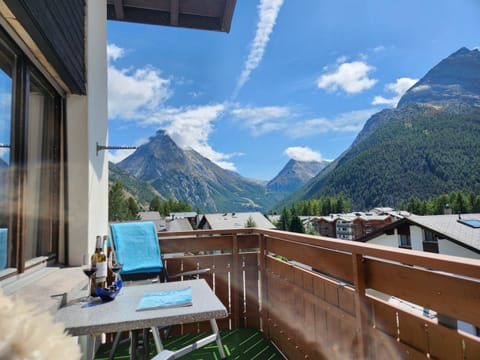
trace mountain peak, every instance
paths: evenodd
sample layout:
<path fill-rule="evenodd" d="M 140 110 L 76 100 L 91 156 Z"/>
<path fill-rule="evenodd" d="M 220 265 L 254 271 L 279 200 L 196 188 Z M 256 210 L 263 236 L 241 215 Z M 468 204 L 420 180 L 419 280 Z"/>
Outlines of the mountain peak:
<path fill-rule="evenodd" d="M 464 102 L 475 105 L 480 104 L 480 51 L 477 49 L 469 50 L 464 46 L 443 60 L 435 66 L 404 95 L 399 102 L 398 106 L 399 108 L 411 103 L 445 103 L 454 100 L 460 102 Z"/>
<path fill-rule="evenodd" d="M 274 191 L 289 192 L 293 191 L 297 189 L 317 174 L 325 167 L 328 165 L 329 161 L 302 161 L 290 159 L 278 175 L 267 184 L 267 188 Z"/>

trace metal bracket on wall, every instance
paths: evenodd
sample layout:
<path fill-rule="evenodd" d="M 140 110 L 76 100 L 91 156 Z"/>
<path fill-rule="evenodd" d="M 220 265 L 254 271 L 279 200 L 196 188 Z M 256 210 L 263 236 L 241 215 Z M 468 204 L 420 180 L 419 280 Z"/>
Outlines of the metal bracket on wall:
<path fill-rule="evenodd" d="M 98 156 L 99 151 L 106 150 L 133 150 L 138 148 L 134 146 L 113 146 L 99 145 L 97 141 L 96 146 L 96 155 Z"/>

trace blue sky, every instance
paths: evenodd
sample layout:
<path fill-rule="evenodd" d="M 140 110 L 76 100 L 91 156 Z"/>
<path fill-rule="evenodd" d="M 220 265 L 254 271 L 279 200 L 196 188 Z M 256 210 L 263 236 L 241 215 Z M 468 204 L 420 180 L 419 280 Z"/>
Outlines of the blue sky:
<path fill-rule="evenodd" d="M 251 178 L 271 180 L 291 158 L 302 160 L 334 159 L 347 149 L 370 116 L 383 109 L 394 107 L 400 96 L 438 62 L 463 46 L 472 49 L 480 46 L 480 2 L 476 0 L 361 0 L 238 0 L 229 34 L 224 33 L 114 22 L 108 22 L 109 88 L 109 144 L 129 146 L 142 144 L 159 129 L 165 129 L 180 147 L 191 147 L 221 166 Z M 110 159 L 116 162 L 129 155 L 129 151 L 110 152 Z"/>

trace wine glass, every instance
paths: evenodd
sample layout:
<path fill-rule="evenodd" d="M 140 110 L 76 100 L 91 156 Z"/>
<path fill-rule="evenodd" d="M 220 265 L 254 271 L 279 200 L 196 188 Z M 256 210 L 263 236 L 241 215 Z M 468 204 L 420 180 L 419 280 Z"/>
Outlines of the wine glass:
<path fill-rule="evenodd" d="M 91 300 L 93 297 L 91 296 L 92 282 L 92 278 L 95 273 L 96 273 L 97 269 L 95 266 L 89 265 L 85 265 L 82 269 L 83 273 L 89 278 L 87 290 L 88 292 L 88 294 L 85 299 L 87 301 Z"/>
<path fill-rule="evenodd" d="M 115 251 L 112 250 L 109 255 L 108 260 L 108 265 L 110 269 L 114 274 L 114 280 L 116 285 L 119 280 L 121 280 L 120 274 L 119 273 L 123 267 L 123 264 L 119 263 L 117 259 Z"/>

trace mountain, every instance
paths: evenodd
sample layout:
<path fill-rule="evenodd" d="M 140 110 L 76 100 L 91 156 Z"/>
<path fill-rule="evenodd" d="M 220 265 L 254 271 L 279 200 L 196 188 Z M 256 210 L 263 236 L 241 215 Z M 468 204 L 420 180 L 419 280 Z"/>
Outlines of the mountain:
<path fill-rule="evenodd" d="M 112 183 L 119 181 L 122 185 L 125 192 L 136 199 L 143 207 L 148 206 L 153 197 L 156 196 L 163 198 L 161 194 L 154 188 L 149 184 L 145 182 L 141 181 L 127 171 L 121 168 L 117 165 L 109 161 L 109 182 Z"/>
<path fill-rule="evenodd" d="M 478 193 L 480 189 L 480 83 L 480 51 L 462 48 L 445 59 L 433 68 L 404 95 L 395 109 L 384 110 L 372 116 L 349 148 L 334 161 L 309 182 L 282 202 L 278 207 L 295 201 L 342 193 L 352 200 L 353 210 L 362 210 L 377 206 L 398 206 L 401 201 L 406 201 L 411 195 L 424 200 L 434 195 L 456 191 L 468 192 L 473 191 Z"/>
<path fill-rule="evenodd" d="M 301 161 L 290 159 L 286 165 L 282 169 L 277 176 L 267 183 L 267 188 L 273 191 L 276 191 L 284 193 L 289 193 L 297 189 L 315 176 L 321 170 L 328 165 L 329 161 Z"/>
<path fill-rule="evenodd" d="M 442 61 L 432 69 L 403 96 L 398 105 L 399 108 L 411 103 L 444 103 L 450 101 L 466 103 L 474 105 L 480 104 L 480 73 L 478 70 L 480 67 L 480 54 L 479 50 L 475 49 L 471 51 L 464 47 Z"/>
<path fill-rule="evenodd" d="M 280 195 L 267 189 L 264 185 L 256 181 L 245 178 L 234 172 L 223 169 L 215 164 L 192 149 L 181 149 L 164 131 L 160 130 L 145 144 L 141 146 L 131 155 L 119 163 L 118 167 L 126 171 L 142 182 L 148 183 L 165 198 L 171 198 L 188 203 L 194 208 L 199 208 L 205 212 L 242 211 L 267 211 L 276 201 L 280 200 Z"/>

